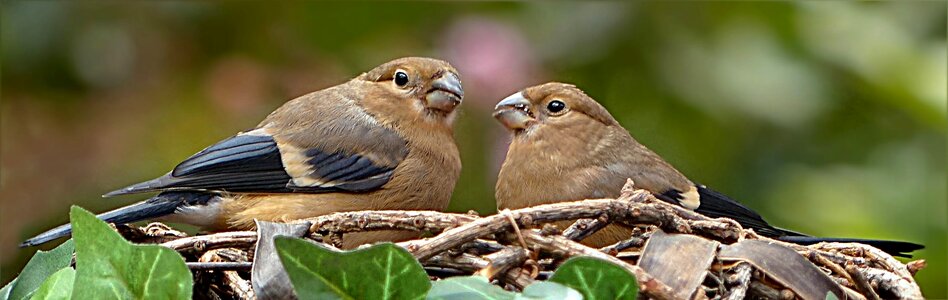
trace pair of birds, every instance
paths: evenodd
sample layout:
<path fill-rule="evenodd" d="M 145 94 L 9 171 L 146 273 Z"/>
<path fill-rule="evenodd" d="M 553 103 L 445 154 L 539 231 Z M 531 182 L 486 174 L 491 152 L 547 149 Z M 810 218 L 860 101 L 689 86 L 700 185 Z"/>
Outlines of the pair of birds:
<path fill-rule="evenodd" d="M 255 219 L 282 222 L 346 211 L 371 210 L 446 210 L 462 166 L 451 126 L 464 94 L 458 71 L 445 61 L 411 56 L 387 62 L 347 82 L 291 100 L 265 118 L 255 129 L 232 136 L 191 156 L 162 177 L 107 193 L 105 197 L 135 193 L 160 192 L 150 199 L 98 215 L 105 222 L 122 223 L 150 220 L 189 223 L 210 230 L 252 230 Z M 627 177 L 660 199 L 712 217 L 729 217 L 765 236 L 805 244 L 823 241 L 856 241 L 870 244 L 893 254 L 903 254 L 923 247 L 912 243 L 890 241 L 817 238 L 773 227 L 747 207 L 702 185 L 695 184 L 653 152 L 637 142 L 601 105 L 571 84 L 549 83 L 525 89 L 498 102 L 494 117 L 512 132 L 512 140 L 496 184 L 497 207 L 514 209 L 541 204 L 592 198 L 617 197 Z M 347 248 L 378 241 L 398 241 L 417 237 L 417 233 L 392 231 L 346 234 L 342 245 Z M 613 224 L 582 242 L 596 247 L 629 238 L 630 229 Z M 68 223 L 26 240 L 21 246 L 34 246 L 72 233 Z"/>

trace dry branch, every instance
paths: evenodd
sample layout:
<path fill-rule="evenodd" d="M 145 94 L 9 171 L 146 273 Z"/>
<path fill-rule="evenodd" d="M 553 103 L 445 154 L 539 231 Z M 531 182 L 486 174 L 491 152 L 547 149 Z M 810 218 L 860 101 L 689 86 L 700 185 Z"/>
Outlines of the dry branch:
<path fill-rule="evenodd" d="M 487 266 L 476 272 L 476 273 L 484 276 L 490 279 L 499 273 L 503 273 L 514 267 L 523 265 L 529 257 L 529 254 L 527 250 L 521 247 L 511 246 L 512 247 L 507 247 L 498 252 L 487 255 L 485 258 L 489 262 Z"/>
<path fill-rule="evenodd" d="M 921 293 L 912 275 L 924 266 L 924 261 L 913 262 L 907 266 L 880 250 L 862 244 L 842 243 L 824 243 L 808 246 L 795 245 L 762 237 L 729 219 L 712 219 L 689 210 L 660 201 L 644 190 L 636 190 L 627 185 L 618 199 L 598 199 L 540 205 L 484 217 L 468 214 L 457 214 L 428 211 L 365 211 L 337 213 L 299 221 L 310 222 L 309 237 L 336 245 L 347 233 L 382 230 L 407 230 L 434 233 L 433 237 L 396 243 L 410 252 L 426 267 L 443 276 L 480 272 L 519 290 L 535 281 L 536 273 L 552 271 L 563 259 L 574 256 L 589 256 L 610 261 L 636 275 L 643 294 L 654 299 L 674 299 L 674 294 L 667 286 L 634 264 L 617 257 L 624 249 L 641 249 L 656 229 L 671 233 L 693 234 L 728 245 L 743 239 L 756 239 L 790 248 L 818 266 L 826 269 L 846 293 L 856 298 L 921 298 Z M 187 237 L 162 225 L 152 224 L 142 229 L 119 228 L 120 232 L 136 242 L 157 243 L 180 252 L 187 258 L 197 258 L 226 249 L 252 254 L 257 235 L 254 231 L 229 232 Z M 738 299 L 748 296 L 781 299 L 794 298 L 793 292 L 757 274 L 755 267 L 744 262 L 728 267 L 715 264 L 710 269 L 729 271 L 722 273 L 718 284 L 698 289 L 697 298 L 709 297 L 704 292 L 715 294 L 717 298 Z M 228 282 L 228 292 L 245 295 L 247 291 L 237 280 L 237 270 L 244 270 L 248 258 L 244 261 L 188 263 L 195 271 L 206 276 L 226 274 L 213 282 Z M 627 240 L 599 249 L 591 248 L 577 242 L 611 223 L 618 223 L 635 227 L 634 233 Z M 543 225 L 563 221 L 577 221 L 561 234 L 555 229 Z M 553 257 L 539 264 L 534 260 L 538 257 Z M 515 227 L 520 229 L 520 235 L 513 234 Z M 517 240 L 522 237 L 527 249 Z M 847 287 L 858 289 L 858 294 Z"/>
<path fill-rule="evenodd" d="M 604 228 L 610 223 L 609 220 L 608 215 L 602 215 L 597 219 L 582 219 L 578 220 L 563 232 L 563 235 L 569 239 L 575 241 L 580 241 Z"/>
<path fill-rule="evenodd" d="M 226 248 L 230 247 L 244 249 L 249 249 L 256 241 L 256 232 L 250 231 L 239 231 L 235 232 L 229 232 L 206 235 L 201 236 L 187 237 L 162 243 L 161 245 L 175 250 L 179 252 L 190 253 L 204 252 L 210 250 L 221 248 Z"/>
<path fill-rule="evenodd" d="M 858 270 L 855 266 L 851 264 L 846 267 L 845 272 L 849 274 L 850 280 L 852 280 L 857 288 L 865 295 L 867 299 L 874 300 L 881 300 L 878 294 L 872 289 L 871 285 L 864 274 Z"/>

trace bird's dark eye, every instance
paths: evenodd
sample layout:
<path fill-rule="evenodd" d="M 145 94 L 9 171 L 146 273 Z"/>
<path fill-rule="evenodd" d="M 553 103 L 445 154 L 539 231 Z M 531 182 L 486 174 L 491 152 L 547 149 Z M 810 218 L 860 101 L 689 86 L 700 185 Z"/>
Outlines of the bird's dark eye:
<path fill-rule="evenodd" d="M 404 86 L 408 83 L 409 79 L 409 78 L 408 74 L 403 71 L 397 71 L 395 74 L 394 79 L 394 83 L 399 86 Z"/>
<path fill-rule="evenodd" d="M 566 108 L 566 104 L 561 101 L 557 100 L 552 100 L 554 101 L 549 102 L 547 106 L 547 109 L 552 113 L 557 113 L 561 111 Z"/>

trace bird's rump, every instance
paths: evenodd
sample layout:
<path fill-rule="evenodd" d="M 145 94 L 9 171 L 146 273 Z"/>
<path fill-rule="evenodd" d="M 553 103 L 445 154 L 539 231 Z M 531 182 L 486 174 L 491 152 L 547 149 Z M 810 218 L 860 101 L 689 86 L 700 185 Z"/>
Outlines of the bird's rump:
<path fill-rule="evenodd" d="M 775 237 L 787 235 L 801 235 L 798 233 L 779 229 L 774 227 L 764 220 L 759 214 L 740 203 L 718 192 L 700 184 L 696 184 L 700 198 L 700 206 L 695 211 L 709 217 L 716 218 L 726 218 L 733 219 L 746 228 L 754 229 L 758 233 L 770 237 Z"/>

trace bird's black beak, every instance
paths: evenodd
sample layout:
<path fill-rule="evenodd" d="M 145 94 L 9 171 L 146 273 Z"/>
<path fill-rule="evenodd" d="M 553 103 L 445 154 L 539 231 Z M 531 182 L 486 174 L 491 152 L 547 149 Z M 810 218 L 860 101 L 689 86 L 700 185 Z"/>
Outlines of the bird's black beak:
<path fill-rule="evenodd" d="M 432 82 L 432 86 L 425 98 L 425 107 L 445 112 L 452 112 L 462 101 L 464 93 L 459 77 L 452 72 L 444 72 L 442 76 Z"/>
<path fill-rule="evenodd" d="M 527 129 L 530 125 L 536 122 L 536 118 L 532 114 L 530 101 L 523 97 L 522 93 L 518 92 L 500 101 L 495 107 L 494 117 L 507 128 L 514 131 Z"/>

